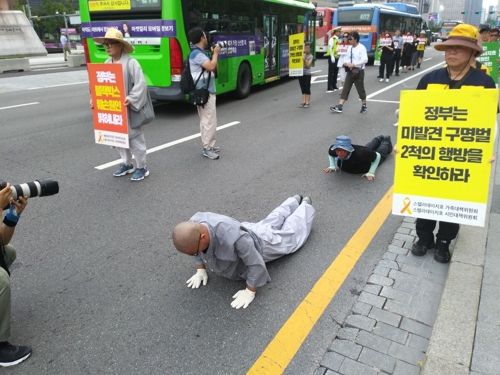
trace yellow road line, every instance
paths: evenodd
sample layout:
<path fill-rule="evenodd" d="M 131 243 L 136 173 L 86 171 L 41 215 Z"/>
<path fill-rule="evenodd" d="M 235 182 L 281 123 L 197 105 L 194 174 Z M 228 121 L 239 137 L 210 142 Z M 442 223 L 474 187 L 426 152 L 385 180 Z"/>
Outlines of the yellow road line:
<path fill-rule="evenodd" d="M 277 375 L 282 374 L 304 341 L 315 324 L 335 295 L 354 266 L 384 222 L 391 211 L 393 188 L 392 186 L 329 267 L 279 331 L 250 369 L 246 375 Z"/>

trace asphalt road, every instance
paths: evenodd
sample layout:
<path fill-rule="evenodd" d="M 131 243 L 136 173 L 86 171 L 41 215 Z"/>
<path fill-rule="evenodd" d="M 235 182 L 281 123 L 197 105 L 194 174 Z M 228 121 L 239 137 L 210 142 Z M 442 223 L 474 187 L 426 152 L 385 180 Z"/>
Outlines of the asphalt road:
<path fill-rule="evenodd" d="M 338 92 L 326 94 L 326 60 L 316 61 L 310 109 L 301 109 L 299 83 L 292 78 L 254 89 L 249 99 L 239 101 L 227 96 L 218 98 L 218 126 L 237 121 L 241 123 L 218 131 L 217 143 L 222 149 L 219 161 L 204 159 L 199 137 L 147 155 L 151 175 L 141 183 L 111 176 L 115 167 L 99 170 L 94 167 L 119 159 L 117 151 L 94 143 L 86 72 L 79 70 L 0 76 L 0 138 L 1 178 L 17 184 L 48 176 L 60 182 L 60 192 L 57 196 L 31 199 L 12 242 L 19 254 L 12 271 L 13 331 L 11 342 L 33 346 L 33 356 L 21 365 L 1 371 L 6 374 L 231 374 L 245 374 L 290 315 L 392 185 L 394 161 L 391 157 L 378 169 L 374 183 L 350 174 L 326 174 L 321 170 L 329 165 L 327 151 L 337 135 L 348 134 L 356 144 L 365 144 L 378 134 L 396 136 L 394 113 L 401 89 L 414 89 L 424 70 L 442 62 L 442 54 L 429 49 L 422 70 L 394 77 L 389 84 L 377 82 L 378 67 L 367 67 L 365 82 L 370 97 L 368 114 L 359 114 L 361 104 L 354 89 L 342 115 L 331 113 L 329 107 L 339 101 Z M 272 282 L 259 290 L 255 300 L 246 310 L 233 310 L 230 305 L 232 294 L 245 287 L 243 282 L 233 282 L 210 273 L 208 285 L 198 290 L 187 289 L 185 282 L 196 271 L 192 259 L 174 250 L 170 235 L 176 223 L 189 219 L 196 211 L 211 211 L 232 216 L 241 221 L 258 221 L 288 197 L 298 193 L 311 196 L 317 213 L 310 239 L 299 252 L 268 264 Z M 312 374 L 378 260 L 385 251 L 402 219 L 390 215 L 284 373 L 291 375 Z M 198 133 L 198 117 L 194 107 L 177 103 L 156 106 L 156 120 L 144 128 L 148 149 Z"/>

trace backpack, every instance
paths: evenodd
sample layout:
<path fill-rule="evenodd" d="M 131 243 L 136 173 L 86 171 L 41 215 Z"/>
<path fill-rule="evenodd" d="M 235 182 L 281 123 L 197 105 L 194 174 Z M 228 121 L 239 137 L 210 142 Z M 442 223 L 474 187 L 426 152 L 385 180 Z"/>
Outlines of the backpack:
<path fill-rule="evenodd" d="M 188 94 L 192 91 L 196 89 L 196 86 L 191 74 L 190 65 L 190 61 L 189 63 L 191 52 L 193 51 L 191 51 L 186 59 L 183 63 L 183 69 L 181 75 L 180 85 L 181 91 L 184 94 Z"/>
<path fill-rule="evenodd" d="M 183 63 L 183 70 L 181 74 L 180 88 L 182 93 L 188 95 L 188 102 L 191 104 L 203 107 L 208 101 L 210 95 L 208 89 L 209 84 L 211 75 L 209 77 L 206 88 L 196 89 L 196 85 L 203 75 L 206 70 L 202 66 L 202 70 L 196 81 L 193 80 L 190 68 L 190 55 L 194 50 L 190 52 L 187 58 Z"/>

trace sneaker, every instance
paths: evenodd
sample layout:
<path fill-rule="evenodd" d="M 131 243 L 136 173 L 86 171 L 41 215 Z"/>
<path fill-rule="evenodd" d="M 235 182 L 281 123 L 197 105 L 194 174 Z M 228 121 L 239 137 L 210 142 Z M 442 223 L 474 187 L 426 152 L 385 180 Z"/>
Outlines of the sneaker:
<path fill-rule="evenodd" d="M 434 258 L 437 262 L 442 263 L 447 263 L 451 260 L 451 255 L 449 249 L 449 244 L 445 242 L 439 242 L 437 245 L 434 256 Z"/>
<path fill-rule="evenodd" d="M 335 85 L 333 88 L 334 91 L 340 89 Z"/>
<path fill-rule="evenodd" d="M 304 106 L 304 108 L 309 108 L 310 107 L 310 103 L 305 103 Z"/>
<path fill-rule="evenodd" d="M 416 256 L 423 256 L 426 254 L 428 249 L 432 249 L 436 246 L 435 245 L 434 241 L 427 243 L 424 242 L 419 239 L 416 243 L 413 244 L 411 251 L 412 254 Z"/>
<path fill-rule="evenodd" d="M 399 73 L 396 73 L 395 76 L 399 76 Z"/>
<path fill-rule="evenodd" d="M 378 80 L 380 81 L 378 82 L 383 82 L 385 80 L 382 78 Z"/>
<path fill-rule="evenodd" d="M 340 105 L 333 106 L 335 107 L 330 107 L 330 110 L 337 113 L 342 113 L 342 105 L 338 104 Z"/>
<path fill-rule="evenodd" d="M 133 181 L 138 181 L 142 180 L 146 177 L 149 176 L 149 171 L 145 168 L 138 168 L 134 173 L 131 179 Z"/>
<path fill-rule="evenodd" d="M 367 111 L 367 107 L 364 103 L 361 108 L 360 113 L 366 113 Z"/>
<path fill-rule="evenodd" d="M 300 102 L 299 107 L 303 108 L 304 107 L 306 103 L 301 103 Z"/>
<path fill-rule="evenodd" d="M 16 365 L 22 362 L 30 356 L 31 352 L 31 347 L 27 346 L 19 346 L 11 345 L 9 342 L 5 341 L 0 343 L 0 367 L 7 367 Z"/>
<path fill-rule="evenodd" d="M 375 77 L 378 78 L 383 78 L 383 77 L 379 75 L 380 76 Z"/>
<path fill-rule="evenodd" d="M 385 81 L 387 84 L 389 82 L 389 78 L 386 78 Z"/>
<path fill-rule="evenodd" d="M 135 169 L 134 165 L 133 164 L 127 165 L 125 163 L 121 163 L 119 169 L 116 170 L 113 174 L 113 176 L 118 177 L 123 176 L 130 173 L 134 173 Z"/>
<path fill-rule="evenodd" d="M 420 69 L 420 64 L 421 63 L 417 64 L 417 68 Z"/>
<path fill-rule="evenodd" d="M 302 202 L 306 202 L 307 204 L 312 205 L 312 201 L 310 197 L 305 196 L 304 198 L 303 196 Z"/>
<path fill-rule="evenodd" d="M 211 148 L 211 150 L 217 153 L 221 152 L 220 151 L 220 147 L 215 146 Z"/>
<path fill-rule="evenodd" d="M 302 203 L 303 197 L 302 195 L 297 195 L 299 194 L 293 196 L 293 198 L 295 198 L 300 205 L 301 201 Z"/>
<path fill-rule="evenodd" d="M 204 156 L 212 160 L 218 159 L 219 157 L 219 155 L 211 149 L 203 149 L 203 156 Z"/>

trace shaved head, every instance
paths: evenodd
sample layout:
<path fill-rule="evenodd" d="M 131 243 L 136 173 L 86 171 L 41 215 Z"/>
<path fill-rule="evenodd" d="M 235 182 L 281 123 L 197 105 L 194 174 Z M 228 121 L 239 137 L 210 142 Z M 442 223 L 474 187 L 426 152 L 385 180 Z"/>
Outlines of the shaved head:
<path fill-rule="evenodd" d="M 202 224 L 194 222 L 180 222 L 174 229 L 172 233 L 173 243 L 177 250 L 183 253 L 191 255 L 190 253 L 194 250 L 196 253 L 198 244 L 199 244 L 200 236 L 203 232 Z"/>

